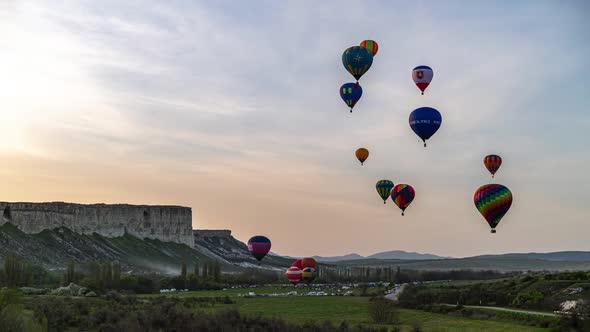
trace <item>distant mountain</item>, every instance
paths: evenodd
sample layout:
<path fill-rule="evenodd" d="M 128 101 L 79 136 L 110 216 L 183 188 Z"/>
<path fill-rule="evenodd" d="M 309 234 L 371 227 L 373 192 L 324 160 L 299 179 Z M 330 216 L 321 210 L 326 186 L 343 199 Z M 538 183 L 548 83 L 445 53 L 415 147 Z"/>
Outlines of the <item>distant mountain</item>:
<path fill-rule="evenodd" d="M 559 261 L 582 262 L 590 262 L 590 252 L 586 251 L 562 251 L 558 252 L 538 253 L 512 253 L 493 255 L 486 255 L 476 256 L 473 258 L 484 258 L 507 257 L 527 259 L 535 259 L 551 261 Z"/>
<path fill-rule="evenodd" d="M 426 253 L 427 254 L 422 254 L 414 252 L 408 252 L 397 250 L 393 250 L 395 251 L 390 251 L 378 253 L 365 257 L 371 259 L 371 258 L 378 259 L 391 259 L 412 260 L 431 260 L 449 258 Z"/>
<path fill-rule="evenodd" d="M 410 252 L 395 250 L 391 251 L 377 253 L 369 256 L 362 256 L 355 253 L 342 256 L 333 256 L 327 257 L 317 256 L 313 256 L 317 261 L 322 262 L 329 262 L 350 261 L 355 260 L 374 259 L 397 260 L 425 260 L 442 259 L 447 258 L 430 254 L 422 254 L 414 252 Z"/>
<path fill-rule="evenodd" d="M 354 253 L 342 256 L 333 256 L 329 257 L 317 256 L 313 256 L 314 259 L 319 262 L 333 262 L 342 261 L 353 260 L 362 259 L 365 257 Z"/>

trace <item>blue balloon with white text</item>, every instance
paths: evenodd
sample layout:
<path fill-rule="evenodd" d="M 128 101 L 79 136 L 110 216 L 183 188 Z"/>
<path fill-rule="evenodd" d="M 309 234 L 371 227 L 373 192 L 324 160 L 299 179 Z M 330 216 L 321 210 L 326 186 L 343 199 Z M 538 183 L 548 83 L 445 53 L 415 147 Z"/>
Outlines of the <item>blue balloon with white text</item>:
<path fill-rule="evenodd" d="M 423 141 L 426 148 L 426 141 L 434 135 L 440 127 L 442 123 L 442 117 L 439 111 L 433 108 L 429 107 L 422 107 L 414 110 L 410 115 L 409 122 L 411 128 Z"/>

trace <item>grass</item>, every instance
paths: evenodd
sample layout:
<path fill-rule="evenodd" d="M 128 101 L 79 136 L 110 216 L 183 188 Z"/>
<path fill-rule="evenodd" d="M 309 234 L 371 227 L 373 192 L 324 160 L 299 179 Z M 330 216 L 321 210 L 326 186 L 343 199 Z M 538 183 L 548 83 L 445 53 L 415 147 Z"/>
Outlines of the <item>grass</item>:
<path fill-rule="evenodd" d="M 169 294 L 172 296 L 184 297 L 201 296 L 228 296 L 235 300 L 234 304 L 218 304 L 207 310 L 219 310 L 237 308 L 242 314 L 281 318 L 293 323 L 303 323 L 307 321 L 322 321 L 329 320 L 336 324 L 345 320 L 352 325 L 358 324 L 373 325 L 369 316 L 368 309 L 369 298 L 356 296 L 348 297 L 307 297 L 303 296 L 291 297 L 268 297 L 242 298 L 237 295 L 252 292 L 259 294 L 266 293 L 285 293 L 294 289 L 290 287 L 259 287 L 261 288 L 233 289 L 222 291 L 200 291 Z M 498 331 L 548 331 L 547 329 L 531 327 L 506 320 L 486 320 L 457 317 L 414 310 L 400 309 L 398 318 L 402 331 L 411 331 L 413 324 L 417 321 L 425 331 L 488 331 L 493 332 Z M 300 294 L 308 289 L 297 289 Z"/>

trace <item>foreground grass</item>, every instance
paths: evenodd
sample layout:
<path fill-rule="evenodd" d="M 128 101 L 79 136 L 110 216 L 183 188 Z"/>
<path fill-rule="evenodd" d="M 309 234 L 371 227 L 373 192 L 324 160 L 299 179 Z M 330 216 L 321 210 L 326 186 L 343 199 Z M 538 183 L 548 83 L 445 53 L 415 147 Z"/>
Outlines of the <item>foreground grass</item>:
<path fill-rule="evenodd" d="M 171 296 L 187 297 L 196 296 L 228 296 L 235 300 L 235 304 L 221 305 L 215 305 L 207 310 L 221 310 L 231 308 L 238 309 L 242 314 L 281 318 L 292 323 L 303 323 L 307 321 L 331 321 L 336 324 L 346 321 L 351 325 L 361 324 L 368 325 L 374 325 L 369 315 L 369 297 L 306 297 L 302 296 L 292 297 L 266 297 L 246 298 L 238 297 L 238 294 L 244 294 L 250 291 L 258 293 L 277 293 L 288 292 L 293 288 L 267 287 L 265 288 L 243 289 L 232 289 L 224 291 L 202 291 L 171 294 Z M 499 331 L 549 331 L 546 329 L 526 326 L 507 320 L 494 321 L 450 316 L 414 310 L 400 309 L 398 319 L 402 331 L 411 331 L 414 324 L 418 323 L 426 331 L 487 331 L 492 332 Z M 298 289 L 300 293 L 304 289 Z"/>

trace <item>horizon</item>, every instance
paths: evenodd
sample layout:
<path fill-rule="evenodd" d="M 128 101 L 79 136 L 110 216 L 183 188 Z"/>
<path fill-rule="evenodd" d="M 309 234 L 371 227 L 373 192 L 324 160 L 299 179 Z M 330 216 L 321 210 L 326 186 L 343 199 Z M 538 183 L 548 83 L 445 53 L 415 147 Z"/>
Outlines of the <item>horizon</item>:
<path fill-rule="evenodd" d="M 288 256 L 340 256 L 354 252 L 364 256 L 395 249 L 458 258 L 488 254 L 569 251 L 590 251 L 589 194 L 590 174 L 583 168 L 590 163 L 590 114 L 586 111 L 590 102 L 590 71 L 585 64 L 590 57 L 590 44 L 585 40 L 590 24 L 585 17 L 590 5 L 582 0 L 560 3 L 545 1 L 502 2 L 483 4 L 426 1 L 405 5 L 379 1 L 326 3 L 284 3 L 189 2 L 180 0 L 146 6 L 115 1 L 46 3 L 38 1 L 0 3 L 0 71 L 3 77 L 0 81 L 0 155 L 3 161 L 0 201 L 168 205 L 191 206 L 194 229 L 229 229 L 240 242 L 260 233 L 272 239 L 272 251 Z M 372 66 L 361 80 L 364 95 L 351 114 L 336 92 L 343 83 L 355 81 L 340 63 L 343 50 L 371 38 L 380 44 Z M 493 235 L 473 203 L 473 192 L 485 183 L 501 183 L 511 189 L 515 201 Z M 423 106 L 432 106 L 442 112 L 443 124 L 425 148 L 407 124 L 410 111 Z M 385 206 L 375 191 L 375 182 L 383 178 L 413 185 L 417 196 L 403 217 L 390 199 Z M 412 68 L 424 64 L 433 67 L 435 77 L 423 97 L 410 78 Z M 481 162 L 484 156 L 491 153 L 502 155 L 503 163 L 493 180 Z M 353 151 L 362 146 L 370 149 L 370 157 L 361 167 Z M 356 17 L 367 17 L 362 25 Z"/>

